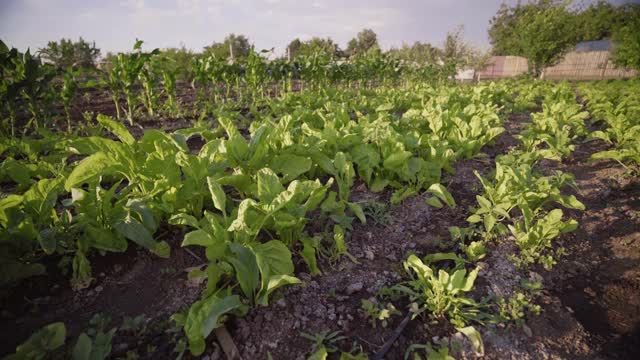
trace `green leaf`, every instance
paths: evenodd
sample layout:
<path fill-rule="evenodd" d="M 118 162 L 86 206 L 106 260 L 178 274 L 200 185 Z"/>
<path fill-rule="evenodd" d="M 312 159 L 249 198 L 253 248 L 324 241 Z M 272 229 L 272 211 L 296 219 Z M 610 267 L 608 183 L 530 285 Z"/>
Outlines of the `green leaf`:
<path fill-rule="evenodd" d="M 333 163 L 329 157 L 320 152 L 316 152 L 311 155 L 313 162 L 316 164 L 327 174 L 335 177 L 338 173 Z"/>
<path fill-rule="evenodd" d="M 91 354 L 93 343 L 90 337 L 85 333 L 81 333 L 73 349 L 72 354 L 72 360 L 89 360 Z"/>
<path fill-rule="evenodd" d="M 585 210 L 585 205 L 577 199 L 574 195 L 569 195 L 571 196 L 565 196 L 560 198 L 558 201 L 559 204 L 567 208 L 581 210 Z"/>
<path fill-rule="evenodd" d="M 281 275 L 292 274 L 294 269 L 290 251 L 284 243 L 278 240 L 273 240 L 253 247 L 256 260 L 262 276 Z"/>
<path fill-rule="evenodd" d="M 195 245 L 203 246 L 204 247 L 211 246 L 214 242 L 207 232 L 203 230 L 196 230 L 186 234 L 183 241 L 181 245 L 182 247 L 186 246 Z"/>
<path fill-rule="evenodd" d="M 23 195 L 10 194 L 4 198 L 0 199 L 0 225 L 7 226 L 9 220 L 7 212 L 10 208 L 16 207 L 22 204 L 23 200 Z"/>
<path fill-rule="evenodd" d="M 212 177 L 207 177 L 207 182 L 208 186 L 215 208 L 219 210 L 224 214 L 226 214 L 226 195 L 221 185 Z"/>
<path fill-rule="evenodd" d="M 267 203 L 271 203 L 280 193 L 285 190 L 276 174 L 272 170 L 268 168 L 264 168 L 258 171 L 257 176 L 258 191 L 257 195 L 260 200 Z"/>
<path fill-rule="evenodd" d="M 487 249 L 483 243 L 479 241 L 473 241 L 466 247 L 465 252 L 470 261 L 477 261 L 485 257 L 487 250 Z"/>
<path fill-rule="evenodd" d="M 479 332 L 472 326 L 461 328 L 456 329 L 464 334 L 470 341 L 473 347 L 475 352 L 480 356 L 484 356 L 484 346 L 482 338 Z"/>
<path fill-rule="evenodd" d="M 153 236 L 149 230 L 137 219 L 127 215 L 125 218 L 117 222 L 114 227 L 122 236 L 151 251 L 161 257 L 168 257 L 167 250 L 169 250 L 168 244 L 165 242 L 156 242 L 153 238 Z"/>
<path fill-rule="evenodd" d="M 482 221 L 482 217 L 476 214 L 472 214 L 474 215 L 469 216 L 466 220 L 471 223 L 477 223 L 481 221 Z"/>
<path fill-rule="evenodd" d="M 56 234 L 56 228 L 46 228 L 41 231 L 38 237 L 39 243 L 43 251 L 48 255 L 50 255 L 54 253 L 57 247 Z"/>
<path fill-rule="evenodd" d="M 298 279 L 290 275 L 294 269 L 290 251 L 285 244 L 277 240 L 273 240 L 266 243 L 258 245 L 253 248 L 260 273 L 262 279 L 261 284 L 261 288 L 256 299 L 256 304 L 261 305 L 267 305 L 270 293 L 281 286 L 300 283 Z"/>
<path fill-rule="evenodd" d="M 461 290 L 467 292 L 472 290 L 473 286 L 479 272 L 479 268 L 476 268 L 468 274 L 464 283 L 464 285 Z"/>
<path fill-rule="evenodd" d="M 392 170 L 397 169 L 405 165 L 407 160 L 412 156 L 411 152 L 407 151 L 400 151 L 392 154 L 384 160 L 383 165 L 384 168 Z"/>
<path fill-rule="evenodd" d="M 271 276 L 267 279 L 266 284 L 262 288 L 256 299 L 256 304 L 264 306 L 268 305 L 268 298 L 271 293 L 277 289 L 283 286 L 288 285 L 300 284 L 301 282 L 298 278 L 288 275 L 274 275 L 276 276 Z"/>
<path fill-rule="evenodd" d="M 249 300 L 253 302 L 254 296 L 254 291 L 257 287 L 259 283 L 259 275 L 260 271 L 257 263 L 255 254 L 249 249 L 237 243 L 233 243 L 229 246 L 234 255 L 226 259 L 231 263 L 234 268 L 236 277 L 244 294 Z"/>
<path fill-rule="evenodd" d="M 65 183 L 65 190 L 69 191 L 74 187 L 87 181 L 99 175 L 107 175 L 111 173 L 111 167 L 118 163 L 110 156 L 102 152 L 98 152 L 84 159 L 76 166 L 68 177 Z"/>
<path fill-rule="evenodd" d="M 348 202 L 347 204 L 348 206 L 354 214 L 360 221 L 361 223 L 365 224 L 366 222 L 366 218 L 364 213 L 360 205 L 356 203 Z"/>
<path fill-rule="evenodd" d="M 433 271 L 430 267 L 426 265 L 415 255 L 411 254 L 404 263 L 404 267 L 408 270 L 410 269 L 414 271 L 419 277 L 423 279 L 427 279 L 433 276 Z"/>
<path fill-rule="evenodd" d="M 328 353 L 325 346 L 324 345 L 320 345 L 316 351 L 307 358 L 307 360 L 326 360 L 328 356 Z"/>
<path fill-rule="evenodd" d="M 442 208 L 443 206 L 442 202 L 436 197 L 434 196 L 426 199 L 425 201 L 427 204 L 436 208 Z"/>
<path fill-rule="evenodd" d="M 239 191 L 243 193 L 253 193 L 255 184 L 252 179 L 249 175 L 243 174 L 231 174 L 218 179 L 219 185 L 226 185 L 235 187 Z"/>
<path fill-rule="evenodd" d="M 186 317 L 184 325 L 184 330 L 189 342 L 191 353 L 195 356 L 199 356 L 204 352 L 206 347 L 205 340 L 210 334 L 212 330 L 221 325 L 225 315 L 232 313 L 242 314 L 246 312 L 246 308 L 242 303 L 238 295 L 230 295 L 223 297 L 213 295 L 196 302 L 191 306 Z"/>
<path fill-rule="evenodd" d="M 127 248 L 127 242 L 124 237 L 106 229 L 92 225 L 87 225 L 85 228 L 85 235 L 84 237 L 90 245 L 90 246 L 100 250 L 114 252 L 124 252 Z"/>
<path fill-rule="evenodd" d="M 171 248 L 168 243 L 164 241 L 159 241 L 161 242 L 157 242 L 153 249 L 151 249 L 151 252 L 158 256 L 162 258 L 170 258 L 171 250 Z"/>
<path fill-rule="evenodd" d="M 484 225 L 487 232 L 490 232 L 493 228 L 496 223 L 496 218 L 492 215 L 494 214 L 486 214 L 484 217 Z"/>
<path fill-rule="evenodd" d="M 454 199 L 450 192 L 442 185 L 438 183 L 435 183 L 430 186 L 426 191 L 430 192 L 436 196 L 451 208 L 455 208 L 456 204 Z"/>
<path fill-rule="evenodd" d="M 228 313 L 236 309 L 244 307 L 238 295 L 231 295 L 224 298 L 217 302 L 211 307 L 209 312 L 205 318 L 202 324 L 201 335 L 205 338 L 216 328 L 221 325 L 220 321 L 223 315 Z"/>
<path fill-rule="evenodd" d="M 3 358 L 5 360 L 41 359 L 43 359 L 52 351 L 64 345 L 66 334 L 66 330 L 65 325 L 61 322 L 57 322 L 48 325 L 39 330 L 31 336 L 28 340 L 17 347 L 16 352 Z"/>
<path fill-rule="evenodd" d="M 57 199 L 57 190 L 60 190 L 60 186 L 63 180 L 57 179 L 43 179 L 35 184 L 23 194 L 22 201 L 23 202 L 25 211 L 34 216 L 39 216 L 50 211 L 54 206 Z"/>
<path fill-rule="evenodd" d="M 283 182 L 288 182 L 298 178 L 303 174 L 311 170 L 312 162 L 310 158 L 289 154 L 282 154 L 275 157 L 270 164 L 270 168 L 274 171 L 283 175 Z"/>
<path fill-rule="evenodd" d="M 102 114 L 98 114 L 97 121 L 104 127 L 113 133 L 122 142 L 128 145 L 132 145 L 135 144 L 135 139 L 121 122 L 114 121 L 109 117 Z"/>
<path fill-rule="evenodd" d="M 33 276 L 44 275 L 46 272 L 46 268 L 41 264 L 36 263 L 34 264 L 24 264 L 13 259 L 2 258 L 0 262 L 0 287 L 12 283 L 19 282 L 19 281 Z"/>
<path fill-rule="evenodd" d="M 309 268 L 311 275 L 320 275 L 321 272 L 317 264 L 316 254 L 316 250 L 318 246 L 317 242 L 315 242 L 313 238 L 303 238 L 301 241 L 303 245 L 303 249 L 300 253 L 303 259 Z"/>
<path fill-rule="evenodd" d="M 181 213 L 173 215 L 168 221 L 170 225 L 187 225 L 192 227 L 197 228 L 199 227 L 198 220 L 193 216 L 188 214 L 182 213 Z"/>
<path fill-rule="evenodd" d="M 478 203 L 481 207 L 482 208 L 487 209 L 491 209 L 492 207 L 492 206 L 491 202 L 484 197 L 480 195 L 476 195 L 476 198 Z"/>
<path fill-rule="evenodd" d="M 389 180 L 381 177 L 376 177 L 373 181 L 373 182 L 370 186 L 370 190 L 375 193 L 382 191 L 390 183 Z"/>

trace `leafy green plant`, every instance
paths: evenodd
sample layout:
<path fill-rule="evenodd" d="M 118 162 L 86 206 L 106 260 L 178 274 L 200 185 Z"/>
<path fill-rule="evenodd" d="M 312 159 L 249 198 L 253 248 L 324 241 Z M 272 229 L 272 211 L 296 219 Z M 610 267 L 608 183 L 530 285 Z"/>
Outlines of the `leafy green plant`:
<path fill-rule="evenodd" d="M 63 75 L 63 84 L 60 93 L 60 97 L 62 101 L 66 117 L 67 123 L 67 132 L 71 134 L 71 103 L 75 94 L 77 90 L 78 86 L 77 76 L 80 75 L 78 71 L 72 68 L 68 68 Z"/>
<path fill-rule="evenodd" d="M 512 321 L 519 325 L 524 324 L 524 319 L 526 315 L 526 310 L 536 315 L 539 314 L 541 310 L 540 306 L 532 303 L 525 293 L 521 292 L 517 292 L 512 296 L 506 299 L 502 298 L 498 300 L 499 314 L 502 321 Z"/>
<path fill-rule="evenodd" d="M 361 309 L 363 313 L 365 318 L 368 319 L 372 326 L 375 328 L 378 321 L 383 328 L 386 328 L 392 316 L 397 315 L 401 315 L 400 311 L 398 311 L 392 303 L 387 303 L 387 305 L 380 304 L 376 301 L 366 300 L 368 299 L 363 299 L 361 303 Z"/>
<path fill-rule="evenodd" d="M 340 335 L 341 331 L 336 331 L 332 332 L 329 330 L 328 330 L 313 334 L 301 333 L 301 336 L 313 342 L 311 353 L 307 359 L 318 359 L 316 360 L 326 359 L 329 353 L 333 353 L 338 351 L 337 343 L 347 338 L 344 336 Z"/>
<path fill-rule="evenodd" d="M 426 311 L 430 312 L 433 316 L 438 317 L 445 315 L 455 326 L 463 326 L 469 321 L 481 321 L 481 306 L 473 300 L 464 296 L 464 293 L 471 291 L 479 270 L 475 269 L 467 274 L 465 268 L 449 272 L 439 269 L 437 275 L 432 268 L 425 264 L 416 255 L 410 255 L 404 263 L 405 269 L 409 272 L 413 279 L 404 284 L 395 285 L 395 289 L 409 295 L 411 300 L 417 303 L 418 309 L 414 316 Z"/>
<path fill-rule="evenodd" d="M 101 360 L 109 358 L 112 348 L 112 340 L 117 330 L 116 326 L 108 331 L 106 329 L 111 319 L 100 314 L 95 314 L 91 319 L 89 323 L 89 328 L 87 331 L 80 334 L 72 351 L 72 360 Z"/>
<path fill-rule="evenodd" d="M 63 323 L 59 322 L 47 325 L 33 334 L 28 340 L 17 347 L 16 352 L 3 358 L 6 360 L 21 360 L 25 359 L 32 360 L 36 360 L 45 359 L 53 351 L 63 346 L 65 341 L 66 333 L 66 329 Z"/>
<path fill-rule="evenodd" d="M 513 225 L 509 225 L 509 229 L 515 238 L 516 243 L 520 249 L 520 253 L 517 259 L 519 265 L 526 265 L 538 262 L 549 270 L 555 263 L 554 256 L 545 253 L 547 249 L 552 248 L 552 240 L 561 234 L 573 231 L 578 227 L 578 223 L 574 220 L 562 221 L 563 213 L 561 209 L 555 209 L 540 218 L 534 219 L 531 213 L 524 212 L 524 222 L 517 222 Z"/>

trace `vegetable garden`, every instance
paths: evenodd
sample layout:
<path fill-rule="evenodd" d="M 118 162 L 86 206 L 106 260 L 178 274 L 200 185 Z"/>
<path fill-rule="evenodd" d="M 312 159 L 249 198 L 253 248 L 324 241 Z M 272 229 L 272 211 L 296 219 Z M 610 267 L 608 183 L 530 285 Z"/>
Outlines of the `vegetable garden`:
<path fill-rule="evenodd" d="M 118 55 L 110 66 L 97 72 L 52 68 L 30 54 L 0 44 L 1 97 L 0 188 L 0 281 L 2 301 L 2 352 L 10 359 L 198 358 L 359 359 L 542 358 L 632 357 L 639 354 L 640 224 L 640 83 L 636 80 L 569 84 L 524 79 L 462 85 L 449 81 L 452 69 L 431 66 L 417 67 L 375 53 L 338 63 L 321 52 L 292 61 L 268 61 L 253 50 L 243 62 L 229 63 L 211 56 L 194 59 L 187 83 L 157 57 L 159 51 L 144 52 L 139 40 L 131 53 Z"/>

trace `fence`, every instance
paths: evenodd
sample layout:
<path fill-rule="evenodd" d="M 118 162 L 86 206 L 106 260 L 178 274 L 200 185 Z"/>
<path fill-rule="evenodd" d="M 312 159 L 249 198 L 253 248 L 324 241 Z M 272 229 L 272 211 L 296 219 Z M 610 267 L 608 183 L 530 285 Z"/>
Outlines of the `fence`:
<path fill-rule="evenodd" d="M 558 64 L 544 69 L 543 76 L 546 79 L 557 80 L 597 80 L 630 78 L 638 75 L 638 71 L 621 68 L 616 67 L 609 59 L 609 51 L 582 51 L 578 52 L 574 51 L 567 54 Z M 487 79 L 495 79 L 512 77 L 526 73 L 528 70 L 528 64 L 525 58 L 514 56 L 493 56 L 490 61 L 490 65 L 475 74 L 478 80 Z"/>
<path fill-rule="evenodd" d="M 555 80 L 596 80 L 613 79 L 628 78 L 638 75 L 637 71 L 616 67 L 609 59 L 609 51 L 588 51 L 586 52 L 570 52 L 556 65 L 549 67 L 544 70 L 544 78 Z"/>
<path fill-rule="evenodd" d="M 476 73 L 477 78 L 478 80 L 487 79 L 492 79 L 512 77 L 527 73 L 528 69 L 528 62 L 526 58 L 515 56 L 492 56 L 488 66 L 484 69 Z"/>

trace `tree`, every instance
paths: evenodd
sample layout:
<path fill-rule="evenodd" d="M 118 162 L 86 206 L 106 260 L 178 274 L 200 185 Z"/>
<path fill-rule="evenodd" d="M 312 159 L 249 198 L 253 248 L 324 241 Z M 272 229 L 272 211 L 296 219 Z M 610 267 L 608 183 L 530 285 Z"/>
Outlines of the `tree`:
<path fill-rule="evenodd" d="M 416 41 L 411 47 L 404 43 L 400 49 L 389 49 L 388 54 L 393 58 L 398 59 L 413 63 L 422 64 L 432 64 L 437 63 L 441 55 L 441 50 L 428 43 L 423 43 Z"/>
<path fill-rule="evenodd" d="M 599 1 L 583 9 L 578 9 L 575 20 L 578 41 L 588 41 L 605 39 L 610 37 L 619 20 L 618 11 L 617 7 L 603 0 Z"/>
<path fill-rule="evenodd" d="M 341 51 L 336 43 L 330 38 L 313 37 L 312 39 L 304 42 L 297 38 L 290 42 L 287 48 L 289 49 L 290 56 L 292 60 L 301 55 L 307 56 L 312 54 L 315 52 L 322 52 L 334 57 L 340 56 Z"/>
<path fill-rule="evenodd" d="M 38 53 L 44 62 L 50 63 L 57 67 L 66 68 L 73 66 L 87 68 L 91 68 L 95 67 L 97 58 L 100 56 L 100 49 L 96 48 L 95 43 L 89 43 L 81 37 L 76 43 L 69 39 L 61 39 L 60 42 L 50 41 L 45 48 L 39 49 Z"/>
<path fill-rule="evenodd" d="M 249 42 L 248 38 L 243 35 L 238 35 L 231 33 L 226 37 L 222 43 L 214 42 L 212 45 L 204 47 L 204 53 L 213 53 L 217 58 L 228 59 L 231 57 L 230 47 L 233 51 L 233 58 L 236 59 L 246 58 L 249 54 L 252 45 Z"/>
<path fill-rule="evenodd" d="M 575 14 L 569 11 L 567 7 L 568 2 L 561 2 L 554 0 L 537 0 L 539 1 L 523 4 L 519 3 L 511 8 L 503 4 L 490 23 L 491 25 L 489 33 L 494 55 L 515 55 L 522 56 L 528 59 L 530 72 L 534 75 L 539 75 L 544 68 L 557 62 L 578 40 L 575 21 Z"/>
<path fill-rule="evenodd" d="M 614 63 L 619 66 L 636 69 L 640 70 L 640 4 L 627 4 L 620 9 L 624 22 L 617 28 L 613 30 L 612 38 L 614 45 L 612 53 L 612 58 Z"/>
<path fill-rule="evenodd" d="M 370 29 L 364 29 L 358 33 L 356 37 L 350 40 L 347 47 L 346 53 L 350 56 L 362 54 L 366 54 L 367 52 L 372 51 L 379 50 L 379 46 L 376 33 Z"/>
<path fill-rule="evenodd" d="M 176 74 L 179 79 L 190 79 L 192 66 L 192 60 L 197 56 L 189 49 L 188 49 L 183 45 L 179 48 L 171 48 L 163 49 L 156 57 L 157 61 L 165 68 Z"/>
<path fill-rule="evenodd" d="M 464 41 L 464 36 L 463 27 L 461 26 L 447 33 L 442 49 L 440 51 L 440 56 L 443 63 L 452 67 L 457 70 L 463 68 L 478 70 L 484 68 L 488 63 L 490 56 L 489 52 L 484 52 L 472 46 Z"/>

